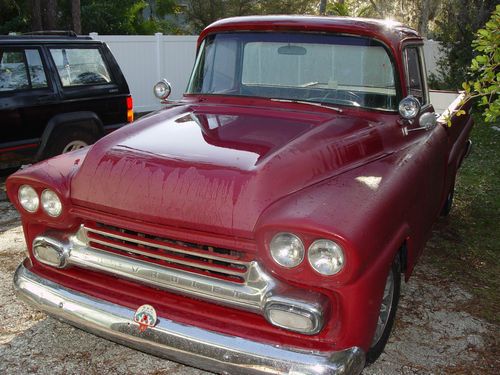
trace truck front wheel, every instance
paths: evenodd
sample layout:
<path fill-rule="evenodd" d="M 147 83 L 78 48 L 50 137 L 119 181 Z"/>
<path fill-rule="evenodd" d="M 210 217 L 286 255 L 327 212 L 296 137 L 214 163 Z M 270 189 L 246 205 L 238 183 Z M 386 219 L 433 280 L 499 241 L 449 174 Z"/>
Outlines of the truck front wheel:
<path fill-rule="evenodd" d="M 400 255 L 398 254 L 393 262 L 389 273 L 387 277 L 379 315 L 375 332 L 370 349 L 369 350 L 366 357 L 366 363 L 368 364 L 372 363 L 380 356 L 384 349 L 390 335 L 395 318 L 395 317 L 400 295 L 401 275 L 401 268 Z"/>

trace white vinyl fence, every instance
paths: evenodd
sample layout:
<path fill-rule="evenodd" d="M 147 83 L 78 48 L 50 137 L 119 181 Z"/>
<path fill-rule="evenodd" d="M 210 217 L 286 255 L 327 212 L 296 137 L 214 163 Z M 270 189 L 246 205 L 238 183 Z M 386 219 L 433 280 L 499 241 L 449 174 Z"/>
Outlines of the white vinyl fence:
<path fill-rule="evenodd" d="M 179 99 L 185 91 L 195 58 L 197 36 L 170 36 L 159 33 L 151 36 L 118 36 L 100 35 L 91 32 L 90 36 L 94 39 L 100 40 L 107 43 L 121 68 L 129 85 L 134 101 L 134 112 L 147 112 L 161 108 L 160 101 L 153 95 L 153 85 L 164 77 L 172 84 L 172 90 L 171 99 Z M 436 62 L 439 57 L 441 48 L 439 42 L 429 40 L 424 43 L 424 50 L 428 74 L 436 71 Z"/>
<path fill-rule="evenodd" d="M 160 109 L 160 103 L 153 93 L 153 87 L 161 78 L 166 78 L 172 86 L 171 99 L 179 99 L 185 91 L 195 57 L 197 36 L 167 36 L 160 33 L 150 36 L 118 36 L 100 35 L 91 32 L 90 36 L 94 39 L 103 41 L 108 45 L 119 65 L 128 83 L 134 102 L 134 112 L 145 112 Z"/>
<path fill-rule="evenodd" d="M 427 76 L 432 73 L 439 77 L 438 68 L 437 64 L 439 59 L 443 56 L 443 48 L 440 42 L 432 40 L 425 40 L 424 45 L 424 52 L 426 63 Z"/>

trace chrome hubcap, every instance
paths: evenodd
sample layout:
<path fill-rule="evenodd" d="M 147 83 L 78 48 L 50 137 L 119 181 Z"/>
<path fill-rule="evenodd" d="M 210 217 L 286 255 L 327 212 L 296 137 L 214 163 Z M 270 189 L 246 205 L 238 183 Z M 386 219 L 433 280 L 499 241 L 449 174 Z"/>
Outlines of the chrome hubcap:
<path fill-rule="evenodd" d="M 64 153 L 80 149 L 87 146 L 87 143 L 83 141 L 79 140 L 75 140 L 67 144 L 64 148 L 62 152 L 63 153 Z"/>
<path fill-rule="evenodd" d="M 394 295 L 394 279 L 393 270 L 391 269 L 386 281 L 380 312 L 374 337 L 372 343 L 372 347 L 376 345 L 380 339 L 387 325 L 392 308 L 392 304 Z"/>

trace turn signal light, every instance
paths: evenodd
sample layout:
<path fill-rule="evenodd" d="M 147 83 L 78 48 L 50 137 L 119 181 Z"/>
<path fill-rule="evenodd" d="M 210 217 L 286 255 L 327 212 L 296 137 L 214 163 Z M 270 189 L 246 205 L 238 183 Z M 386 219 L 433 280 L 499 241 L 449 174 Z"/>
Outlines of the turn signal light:
<path fill-rule="evenodd" d="M 127 122 L 133 122 L 134 120 L 133 104 L 133 100 L 131 96 L 129 96 L 126 98 L 127 114 Z"/>

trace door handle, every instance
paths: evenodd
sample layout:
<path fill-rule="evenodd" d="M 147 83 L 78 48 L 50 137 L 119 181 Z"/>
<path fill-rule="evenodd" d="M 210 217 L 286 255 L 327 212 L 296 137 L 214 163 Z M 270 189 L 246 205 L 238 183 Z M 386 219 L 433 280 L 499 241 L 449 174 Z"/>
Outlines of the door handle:
<path fill-rule="evenodd" d="M 43 96 L 39 96 L 36 101 L 38 102 L 36 103 L 47 103 L 52 101 L 57 97 L 54 95 L 45 95 Z"/>

